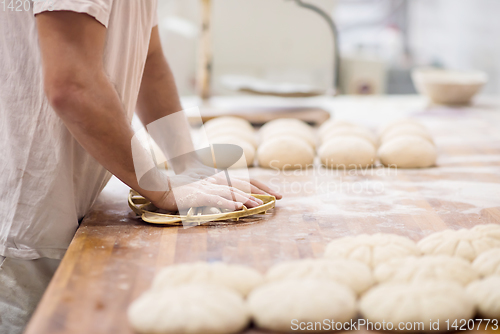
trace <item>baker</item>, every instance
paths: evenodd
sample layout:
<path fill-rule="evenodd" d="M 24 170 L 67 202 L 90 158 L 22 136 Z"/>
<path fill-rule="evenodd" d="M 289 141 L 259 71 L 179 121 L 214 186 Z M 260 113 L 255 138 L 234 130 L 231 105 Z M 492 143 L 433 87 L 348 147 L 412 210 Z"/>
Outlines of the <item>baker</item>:
<path fill-rule="evenodd" d="M 130 123 L 134 110 L 145 125 L 182 110 L 172 74 L 162 52 L 157 25 L 156 0 L 39 0 L 33 1 L 13 1 L 13 5 L 0 8 L 0 147 L 2 154 L 0 162 L 0 296 L 0 333 L 21 333 L 41 297 L 75 233 L 79 221 L 86 214 L 112 174 L 153 202 L 158 207 L 169 210 L 176 208 L 171 189 L 143 189 L 137 181 L 131 147 L 133 133 Z M 256 206 L 261 202 L 237 189 L 229 190 L 228 186 L 217 182 L 218 178 L 209 178 L 197 183 L 185 183 L 184 194 L 197 193 L 191 204 L 227 207 Z M 246 186 L 253 191 L 280 196 L 261 183 L 251 180 Z M 178 131 L 189 133 L 188 127 Z"/>

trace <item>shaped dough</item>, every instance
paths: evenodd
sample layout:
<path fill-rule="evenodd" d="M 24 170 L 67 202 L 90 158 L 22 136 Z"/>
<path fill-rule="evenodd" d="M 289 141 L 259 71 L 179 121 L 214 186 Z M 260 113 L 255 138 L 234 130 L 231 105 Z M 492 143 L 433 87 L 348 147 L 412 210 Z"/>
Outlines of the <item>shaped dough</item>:
<path fill-rule="evenodd" d="M 258 272 L 251 268 L 244 266 L 231 264 L 227 264 L 220 262 L 212 263 L 197 262 L 168 266 L 160 271 L 156 276 L 152 284 L 153 290 L 178 286 L 189 283 L 206 283 L 217 284 L 232 289 L 245 296 L 255 287 L 263 282 L 263 276 Z"/>
<path fill-rule="evenodd" d="M 324 257 L 332 259 L 342 258 L 356 260 L 363 262 L 373 268 L 384 262 L 397 258 L 421 255 L 415 243 L 408 238 L 392 234 L 377 233 L 372 235 L 363 234 L 355 236 L 351 236 L 335 239 L 326 246 Z"/>
<path fill-rule="evenodd" d="M 352 289 L 355 293 L 360 294 L 368 289 L 374 282 L 370 268 L 365 264 L 358 261 L 342 259 L 331 260 L 325 259 L 305 259 L 280 263 L 268 270 L 265 276 L 265 281 L 280 281 L 288 279 L 325 279 L 334 281 L 347 286 Z"/>
<path fill-rule="evenodd" d="M 472 264 L 473 269 L 480 275 L 483 277 L 494 275 L 500 275 L 500 248 L 495 248 L 490 250 L 489 250 L 482 253 L 476 257 Z"/>
<path fill-rule="evenodd" d="M 376 157 L 376 151 L 374 146 L 368 141 L 366 139 L 354 136 L 341 136 L 339 137 L 334 137 L 327 141 L 319 148 L 318 153 L 319 156 L 323 165 L 330 168 L 343 169 L 363 168 L 374 164 Z"/>
<path fill-rule="evenodd" d="M 396 127 L 387 132 L 380 138 L 380 142 L 382 143 L 388 142 L 395 138 L 408 135 L 417 136 L 422 138 L 426 140 L 430 143 L 434 145 L 434 142 L 430 133 L 426 130 L 414 125 L 406 125 L 404 126 Z"/>
<path fill-rule="evenodd" d="M 417 282 L 427 280 L 443 280 L 454 281 L 464 286 L 468 284 L 474 280 L 478 279 L 478 275 L 473 269 L 470 263 L 466 260 L 461 258 L 444 255 L 436 256 L 410 257 L 395 259 L 382 264 L 377 267 L 374 272 L 375 279 L 379 282 L 393 282 L 402 283 Z"/>
<path fill-rule="evenodd" d="M 231 168 L 242 168 L 248 166 L 252 166 L 254 162 L 255 156 L 255 150 L 253 146 L 249 143 L 242 139 L 237 137 L 227 135 L 229 136 L 219 136 L 215 137 L 210 140 L 212 144 L 229 144 L 236 145 L 242 148 L 244 156 L 244 158 L 237 161 Z M 211 159 L 207 165 L 211 167 L 213 166 L 213 160 Z"/>
<path fill-rule="evenodd" d="M 297 119 L 291 118 L 281 118 L 268 122 L 263 125 L 259 131 L 261 138 L 265 138 L 266 136 L 271 134 L 278 129 L 288 129 L 294 133 L 303 132 L 307 132 L 314 135 L 314 133 L 311 126 L 304 122 Z"/>
<path fill-rule="evenodd" d="M 377 142 L 372 132 L 367 129 L 359 127 L 338 127 L 340 128 L 335 128 L 328 132 L 323 135 L 321 139 L 323 143 L 324 143 L 331 139 L 336 137 L 349 136 L 353 136 L 362 138 L 368 141 L 375 147 L 377 147 Z"/>
<path fill-rule="evenodd" d="M 474 301 L 478 310 L 480 315 L 486 319 L 500 319 L 500 276 L 492 276 L 485 279 L 471 283 L 467 288 L 467 292 Z"/>
<path fill-rule="evenodd" d="M 272 131 L 268 131 L 264 134 L 261 135 L 261 142 L 265 142 L 273 138 L 285 136 L 294 136 L 299 138 L 303 140 L 309 144 L 314 150 L 316 146 L 316 137 L 314 133 L 309 131 L 303 131 L 296 127 L 292 126 L 290 127 L 273 127 Z"/>
<path fill-rule="evenodd" d="M 425 126 L 423 125 L 418 121 L 414 119 L 401 119 L 391 122 L 385 126 L 384 126 L 380 132 L 381 137 L 386 133 L 398 127 L 409 125 L 413 125 L 414 126 L 419 127 L 424 130 L 425 130 Z"/>
<path fill-rule="evenodd" d="M 248 305 L 256 325 L 261 328 L 282 332 L 297 332 L 292 329 L 292 320 L 296 319 L 299 322 L 322 322 L 326 319 L 333 319 L 337 322 L 348 321 L 356 316 L 356 301 L 355 294 L 347 287 L 331 281 L 325 280 L 305 279 L 303 280 L 288 280 L 269 283 L 255 289 L 248 297 Z"/>
<path fill-rule="evenodd" d="M 450 281 L 422 281 L 413 283 L 388 283 L 380 285 L 367 292 L 360 301 L 360 309 L 364 317 L 373 322 L 391 322 L 396 330 L 402 330 L 397 327 L 400 323 L 406 324 L 411 321 L 413 332 L 424 331 L 429 332 L 435 330 L 429 326 L 431 318 L 433 322 L 439 321 L 439 331 L 447 331 L 446 320 L 451 324 L 456 320 L 473 318 L 474 312 L 474 303 L 465 292 L 464 288 L 457 283 Z"/>
<path fill-rule="evenodd" d="M 355 128 L 358 126 L 350 122 L 344 120 L 334 119 L 329 119 L 320 126 L 318 130 L 319 137 L 322 139 L 328 133 L 334 130 L 334 129 L 347 128 Z"/>
<path fill-rule="evenodd" d="M 260 166 L 275 169 L 289 169 L 306 168 L 314 162 L 315 153 L 309 144 L 302 139 L 289 135 L 284 135 L 284 136 L 272 138 L 261 144 L 257 152 L 257 158 Z"/>
<path fill-rule="evenodd" d="M 437 157 L 437 151 L 433 144 L 419 136 L 405 135 L 394 138 L 387 142 L 383 143 L 378 152 L 378 156 L 382 164 L 386 166 L 395 166 L 399 168 L 423 168 L 435 165 Z"/>
<path fill-rule="evenodd" d="M 147 291 L 131 304 L 128 310 L 128 318 L 135 331 L 142 334 L 221 334 L 238 333 L 248 325 L 249 319 L 249 312 L 241 296 L 233 290 L 216 285 L 204 284 L 189 284 L 178 287 Z"/>
<path fill-rule="evenodd" d="M 418 242 L 418 247 L 422 253 L 432 255 L 445 255 L 461 257 L 466 259 L 472 261 L 480 254 L 490 249 L 500 247 L 500 239 L 496 239 L 488 236 L 484 233 L 472 230 L 463 229 L 459 230 L 446 230 L 434 233 L 426 237 Z"/>
<path fill-rule="evenodd" d="M 222 116 L 224 117 L 219 117 L 212 119 L 208 121 L 203 124 L 204 127 L 207 132 L 220 131 L 220 129 L 235 128 L 252 133 L 255 131 L 251 123 L 246 120 L 242 118 L 231 116 Z"/>
<path fill-rule="evenodd" d="M 255 148 L 256 150 L 258 146 L 255 134 L 238 128 L 232 127 L 233 128 L 219 129 L 207 131 L 207 136 L 210 141 L 212 141 L 220 137 L 225 137 L 227 136 L 236 137 L 247 142 Z"/>
<path fill-rule="evenodd" d="M 500 224 L 487 224 L 483 225 L 478 225 L 474 226 L 471 230 L 475 232 L 478 232 L 487 236 L 493 238 L 500 240 Z"/>

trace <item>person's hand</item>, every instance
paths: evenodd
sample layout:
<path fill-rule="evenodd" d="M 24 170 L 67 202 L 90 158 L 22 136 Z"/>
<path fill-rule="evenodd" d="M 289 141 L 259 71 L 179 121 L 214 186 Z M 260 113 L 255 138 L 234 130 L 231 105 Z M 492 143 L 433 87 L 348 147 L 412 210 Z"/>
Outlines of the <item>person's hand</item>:
<path fill-rule="evenodd" d="M 240 178 L 231 176 L 229 185 L 225 173 L 220 171 L 216 172 L 214 168 L 203 165 L 200 161 L 196 161 L 191 164 L 189 168 L 185 169 L 181 175 L 189 176 L 195 179 L 203 180 L 204 179 L 210 182 L 213 182 L 220 185 L 232 186 L 244 192 L 254 194 L 272 195 L 278 200 L 282 198 L 281 194 L 275 191 L 263 183 L 253 179 Z"/>
<path fill-rule="evenodd" d="M 245 192 L 249 192 L 252 194 L 257 194 L 270 195 L 274 196 L 278 200 L 282 198 L 282 195 L 276 191 L 275 191 L 263 183 L 254 179 L 247 179 L 234 177 L 230 177 L 230 185 L 233 187 Z M 222 185 L 229 186 L 228 182 L 224 173 L 221 172 L 211 176 L 210 179 L 217 184 Z"/>
<path fill-rule="evenodd" d="M 171 190 L 163 193 L 156 198 L 150 198 L 153 204 L 158 208 L 170 211 L 174 211 L 186 209 L 193 207 L 198 207 L 209 206 L 224 209 L 228 209 L 233 211 L 241 209 L 243 205 L 251 209 L 264 203 L 260 200 L 236 188 L 218 184 L 205 180 L 190 179 L 194 182 L 186 183 L 186 176 L 181 176 L 183 179 L 176 179 L 177 176 L 170 177 Z M 180 184 L 175 183 L 180 182 Z"/>

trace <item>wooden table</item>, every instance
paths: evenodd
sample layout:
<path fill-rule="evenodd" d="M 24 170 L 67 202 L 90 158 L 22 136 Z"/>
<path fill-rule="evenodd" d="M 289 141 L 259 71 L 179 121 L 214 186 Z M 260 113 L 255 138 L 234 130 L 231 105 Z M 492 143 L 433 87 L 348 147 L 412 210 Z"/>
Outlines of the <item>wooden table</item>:
<path fill-rule="evenodd" d="M 408 103 L 402 98 L 393 98 L 388 105 L 400 104 L 400 113 L 388 112 L 382 99 L 336 100 L 338 118 L 354 119 L 371 126 L 384 123 L 386 119 L 412 114 L 428 126 L 435 138 L 439 151 L 438 167 L 419 170 L 389 170 L 381 168 L 346 173 L 318 168 L 279 174 L 272 170 L 252 169 L 251 175 L 280 189 L 285 195 L 272 213 L 260 218 L 248 219 L 245 223 L 191 228 L 163 227 L 147 225 L 133 215 L 126 202 L 128 188 L 115 179 L 111 181 L 79 228 L 69 249 L 27 329 L 27 334 L 87 333 L 132 333 L 126 318 L 126 311 L 129 304 L 148 288 L 154 275 L 161 268 L 170 264 L 197 261 L 219 261 L 249 265 L 263 272 L 272 265 L 288 259 L 320 257 L 326 244 L 334 238 L 355 234 L 383 232 L 404 235 L 417 240 L 437 230 L 467 228 L 477 224 L 500 223 L 500 109 L 497 103 L 485 102 L 466 108 L 426 107 L 421 100 L 409 98 Z M 250 329 L 248 333 L 262 332 Z"/>

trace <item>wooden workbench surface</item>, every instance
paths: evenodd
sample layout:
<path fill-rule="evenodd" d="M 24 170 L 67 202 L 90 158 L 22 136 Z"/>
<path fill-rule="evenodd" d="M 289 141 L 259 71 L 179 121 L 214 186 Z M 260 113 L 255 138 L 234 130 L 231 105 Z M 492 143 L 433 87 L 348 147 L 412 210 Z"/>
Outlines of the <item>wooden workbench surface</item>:
<path fill-rule="evenodd" d="M 397 118 L 410 114 L 420 119 L 432 131 L 439 150 L 438 167 L 419 170 L 389 170 L 381 168 L 346 173 L 318 168 L 278 175 L 274 170 L 252 169 L 251 175 L 278 188 L 285 195 L 271 214 L 258 218 L 248 219 L 245 223 L 191 228 L 163 227 L 147 225 L 133 215 L 126 202 L 128 188 L 115 179 L 111 181 L 81 225 L 27 330 L 26 334 L 89 333 L 132 333 L 126 318 L 126 311 L 129 304 L 148 288 L 154 275 L 161 268 L 170 264 L 197 261 L 219 261 L 249 265 L 263 272 L 272 265 L 285 260 L 321 256 L 325 246 L 332 239 L 348 235 L 382 232 L 404 235 L 417 240 L 435 231 L 446 229 L 468 228 L 477 224 L 500 223 L 500 108 L 494 103 L 482 103 L 472 107 L 456 109 L 441 107 L 427 108 L 419 102 L 404 110 L 399 99 L 401 113 L 392 112 L 389 117 L 377 117 L 377 108 L 387 113 L 379 100 L 361 100 L 358 109 L 340 98 L 337 113 L 339 118 L 354 119 L 371 126 L 382 124 L 382 119 Z M 247 333 L 258 333 L 255 329 Z"/>

